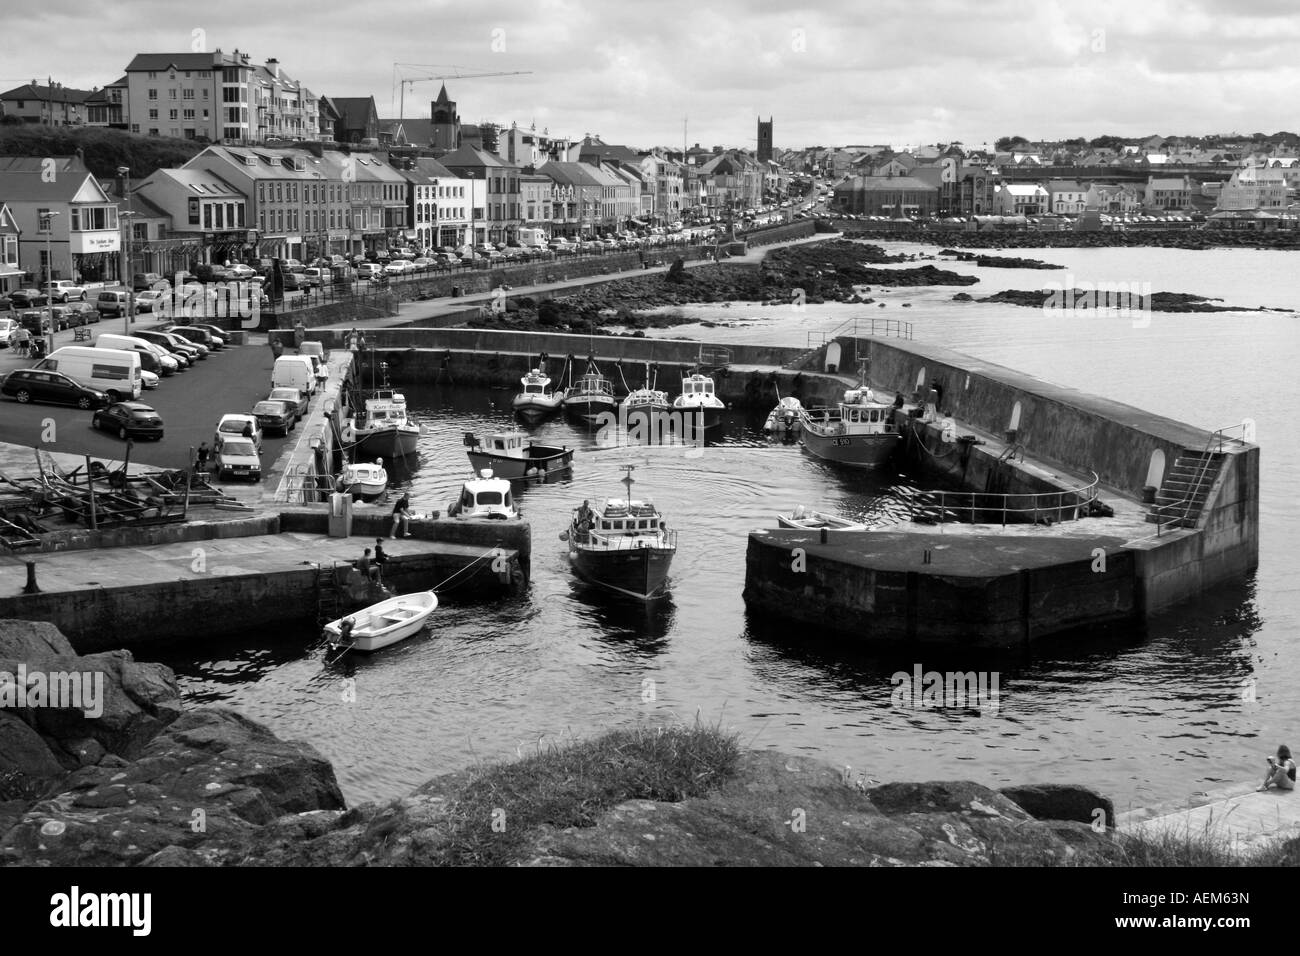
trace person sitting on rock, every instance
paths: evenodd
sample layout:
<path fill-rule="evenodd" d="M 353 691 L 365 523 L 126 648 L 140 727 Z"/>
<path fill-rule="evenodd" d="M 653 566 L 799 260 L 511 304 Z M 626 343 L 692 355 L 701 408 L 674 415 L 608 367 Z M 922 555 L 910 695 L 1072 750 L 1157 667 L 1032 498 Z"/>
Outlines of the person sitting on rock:
<path fill-rule="evenodd" d="M 1297 766 L 1292 758 L 1289 748 L 1285 745 L 1279 745 L 1276 756 L 1267 758 L 1269 766 L 1264 782 L 1257 790 L 1266 791 L 1272 786 L 1276 786 L 1280 790 L 1295 790 L 1297 771 Z"/>

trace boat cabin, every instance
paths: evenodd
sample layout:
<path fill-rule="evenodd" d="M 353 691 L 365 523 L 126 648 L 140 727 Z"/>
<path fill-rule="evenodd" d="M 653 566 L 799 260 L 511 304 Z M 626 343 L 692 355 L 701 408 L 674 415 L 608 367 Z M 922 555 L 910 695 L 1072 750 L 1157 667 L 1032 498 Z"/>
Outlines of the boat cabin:
<path fill-rule="evenodd" d="M 550 383 L 550 379 L 541 373 L 539 369 L 532 369 L 529 374 L 521 379 L 524 394 L 544 396 L 546 393 L 546 388 Z"/>
<path fill-rule="evenodd" d="M 714 383 L 712 378 L 696 373 L 682 380 L 683 398 L 687 398 L 694 395 L 699 396 L 712 396 L 714 392 Z"/>
<path fill-rule="evenodd" d="M 407 420 L 405 400 L 399 403 L 391 399 L 372 398 L 366 400 L 364 420 L 367 425 L 405 425 Z"/>
<path fill-rule="evenodd" d="M 493 434 L 482 443 L 471 433 L 465 433 L 465 444 L 483 452 L 496 456 L 515 458 L 528 458 L 526 441 L 530 440 L 530 436 L 520 431 L 513 431 Z"/>
<path fill-rule="evenodd" d="M 602 535 L 640 536 L 655 536 L 664 530 L 663 518 L 652 502 L 612 498 L 598 501 L 591 515 L 591 530 Z"/>
<path fill-rule="evenodd" d="M 517 515 L 513 500 L 510 483 L 506 480 L 493 477 L 493 470 L 484 468 L 480 473 L 480 477 L 466 481 L 463 485 L 459 499 L 449 509 L 449 514 L 456 517 L 486 517 L 509 518 Z"/>
<path fill-rule="evenodd" d="M 609 380 L 599 373 L 587 373 L 578 379 L 577 384 L 570 390 L 574 394 L 590 394 L 613 395 L 613 388 Z"/>

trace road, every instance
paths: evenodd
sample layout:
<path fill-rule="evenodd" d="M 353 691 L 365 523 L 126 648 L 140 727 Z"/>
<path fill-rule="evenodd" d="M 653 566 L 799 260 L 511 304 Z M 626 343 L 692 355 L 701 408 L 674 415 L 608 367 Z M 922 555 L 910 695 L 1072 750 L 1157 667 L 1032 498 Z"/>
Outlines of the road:
<path fill-rule="evenodd" d="M 252 335 L 253 343 L 216 351 L 187 370 L 163 378 L 157 389 L 145 391 L 139 399 L 159 411 L 166 432 L 161 442 L 139 441 L 132 444 L 131 461 L 166 468 L 186 467 L 190 449 L 205 441 L 212 445 L 214 428 L 223 413 L 248 413 L 255 403 L 269 395 L 273 356 L 263 335 Z M 0 397 L 0 441 L 45 448 L 51 451 L 122 461 L 127 443 L 111 434 L 90 429 L 91 412 L 57 405 L 21 405 L 10 398 Z M 277 461 L 286 439 L 267 436 L 262 447 L 264 473 Z M 0 374 L 36 363 L 15 357 L 9 348 L 0 350 Z"/>

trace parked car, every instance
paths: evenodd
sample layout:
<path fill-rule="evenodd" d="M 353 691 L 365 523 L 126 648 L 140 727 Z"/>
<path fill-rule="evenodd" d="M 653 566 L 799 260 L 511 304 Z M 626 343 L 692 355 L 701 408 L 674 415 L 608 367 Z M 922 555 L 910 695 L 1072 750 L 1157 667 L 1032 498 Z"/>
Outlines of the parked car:
<path fill-rule="evenodd" d="M 102 291 L 96 296 L 95 306 L 101 316 L 119 316 L 126 313 L 128 305 L 128 293 L 121 290 L 113 290 L 109 291 Z"/>
<path fill-rule="evenodd" d="M 322 287 L 328 276 L 328 271 L 319 267 L 306 267 L 301 274 L 301 281 L 305 283 L 307 287 Z"/>
<path fill-rule="evenodd" d="M 158 331 L 133 329 L 133 335 L 161 348 L 179 360 L 184 360 L 187 366 L 191 366 L 199 360 L 200 356 L 196 346 L 176 336 L 172 336 Z"/>
<path fill-rule="evenodd" d="M 82 301 L 71 303 L 62 307 L 72 316 L 78 316 L 74 319 L 70 319 L 70 325 L 74 327 L 100 322 L 100 315 L 93 303 Z"/>
<path fill-rule="evenodd" d="M 148 438 L 160 441 L 164 435 L 164 424 L 156 410 L 148 405 L 137 401 L 114 403 L 94 413 L 91 424 L 94 429 L 115 432 L 121 439 L 136 438 Z"/>
<path fill-rule="evenodd" d="M 187 326 L 171 324 L 164 327 L 161 331 L 177 335 L 189 341 L 204 345 L 211 351 L 220 350 L 224 345 L 224 340 L 214 336 L 205 329 L 197 326 Z"/>
<path fill-rule="evenodd" d="M 219 480 L 227 481 L 237 477 L 245 477 L 255 482 L 261 481 L 261 468 L 260 451 L 251 440 L 238 436 L 231 436 L 217 447 L 215 453 L 216 466 Z"/>
<path fill-rule="evenodd" d="M 0 319 L 0 347 L 8 347 L 11 343 L 11 336 L 21 327 L 15 318 L 4 317 Z"/>
<path fill-rule="evenodd" d="M 267 399 L 259 402 L 252 408 L 252 413 L 263 433 L 273 432 L 282 435 L 287 435 L 296 427 L 297 415 L 297 404 L 284 401 Z"/>
<path fill-rule="evenodd" d="M 400 276 L 407 272 L 407 266 L 405 262 L 401 260 L 394 260 L 384 267 L 385 274 L 391 276 Z"/>
<path fill-rule="evenodd" d="M 434 266 L 433 260 L 426 257 L 421 257 L 413 260 L 411 264 L 417 272 L 423 272 L 427 271 Z"/>
<path fill-rule="evenodd" d="M 231 266 L 225 268 L 227 276 L 237 279 L 246 279 L 255 275 L 256 271 L 251 267 L 242 263 L 237 263 Z"/>
<path fill-rule="evenodd" d="M 73 299 L 85 301 L 87 294 L 86 289 L 71 280 L 54 280 L 45 284 L 45 289 L 51 300 L 66 303 Z"/>
<path fill-rule="evenodd" d="M 297 388 L 273 388 L 266 400 L 291 403 L 294 407 L 296 419 L 301 419 L 309 411 L 309 398 Z"/>
<path fill-rule="evenodd" d="M 188 328 L 196 329 L 207 332 L 218 349 L 224 348 L 226 341 L 229 336 L 228 332 L 215 325 L 204 323 L 192 323 Z"/>
<path fill-rule="evenodd" d="M 168 299 L 167 293 L 159 290 L 148 289 L 136 293 L 134 299 L 135 313 L 150 313 L 165 310 Z"/>
<path fill-rule="evenodd" d="M 153 288 L 155 284 L 164 281 L 162 275 L 155 273 L 137 273 L 133 275 L 132 284 L 132 289 L 137 292 Z"/>
<path fill-rule="evenodd" d="M 251 440 L 260 453 L 263 437 L 261 428 L 255 416 L 247 414 L 228 413 L 222 416 L 214 433 L 214 447 L 218 447 L 228 438 L 240 436 L 247 438 L 251 436 Z"/>
<path fill-rule="evenodd" d="M 104 392 L 83 386 L 68 376 L 58 372 L 33 369 L 18 369 L 9 373 L 0 384 L 0 394 L 15 398 L 19 403 L 38 402 L 74 405 L 82 409 L 98 408 L 107 404 L 108 399 Z"/>
<path fill-rule="evenodd" d="M 48 305 L 50 296 L 40 290 L 33 288 L 22 288 L 9 293 L 8 297 L 14 309 L 22 309 Z"/>

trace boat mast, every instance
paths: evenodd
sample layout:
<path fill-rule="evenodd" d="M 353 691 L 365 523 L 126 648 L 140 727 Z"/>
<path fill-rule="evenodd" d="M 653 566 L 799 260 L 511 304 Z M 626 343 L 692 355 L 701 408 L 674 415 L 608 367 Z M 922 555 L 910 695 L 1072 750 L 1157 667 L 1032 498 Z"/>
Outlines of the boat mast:
<path fill-rule="evenodd" d="M 621 481 L 627 487 L 627 500 L 631 502 L 631 488 L 634 483 L 632 476 L 632 472 L 636 469 L 634 465 L 628 464 L 620 466 L 621 470 L 626 472 L 625 476 Z"/>

